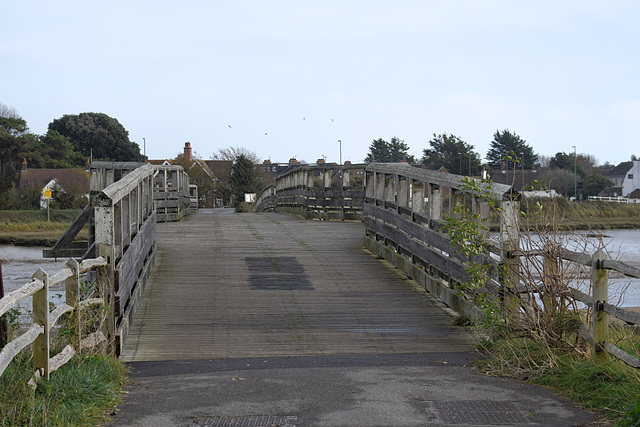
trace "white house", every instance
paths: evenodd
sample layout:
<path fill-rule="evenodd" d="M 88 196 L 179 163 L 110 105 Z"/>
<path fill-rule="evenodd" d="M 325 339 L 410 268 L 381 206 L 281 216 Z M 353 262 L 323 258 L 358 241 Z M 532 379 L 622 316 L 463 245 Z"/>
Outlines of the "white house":
<path fill-rule="evenodd" d="M 622 184 L 622 196 L 626 197 L 630 194 L 635 190 L 640 188 L 640 161 L 634 160 L 631 168 L 626 172 L 624 180 Z"/>

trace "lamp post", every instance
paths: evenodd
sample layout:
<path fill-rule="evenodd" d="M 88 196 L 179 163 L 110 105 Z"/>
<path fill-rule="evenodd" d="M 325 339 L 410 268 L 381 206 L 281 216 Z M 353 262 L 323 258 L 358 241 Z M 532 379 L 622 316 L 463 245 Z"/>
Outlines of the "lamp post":
<path fill-rule="evenodd" d="M 342 165 L 342 141 L 340 140 L 338 140 L 339 144 L 339 164 Z"/>
<path fill-rule="evenodd" d="M 469 152 L 469 176 L 471 176 L 471 152 Z"/>
<path fill-rule="evenodd" d="M 462 175 L 462 158 L 463 154 L 462 152 L 458 153 L 460 154 L 459 169 L 459 175 Z"/>
<path fill-rule="evenodd" d="M 577 161 L 576 146 L 572 146 L 574 150 L 574 202 L 577 202 Z"/>

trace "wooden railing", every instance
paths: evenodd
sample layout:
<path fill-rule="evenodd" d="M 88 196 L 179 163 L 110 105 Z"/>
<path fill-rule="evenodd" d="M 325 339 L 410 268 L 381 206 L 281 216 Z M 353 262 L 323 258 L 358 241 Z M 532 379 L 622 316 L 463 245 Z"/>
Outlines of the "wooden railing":
<path fill-rule="evenodd" d="M 174 165 L 166 166 L 154 166 L 155 171 L 154 190 L 154 199 L 157 215 L 157 220 L 161 222 L 178 221 L 191 212 L 192 206 L 192 195 L 190 191 L 189 178 L 187 174 L 181 166 Z M 197 202 L 197 186 L 195 196 Z M 197 211 L 197 203 L 195 209 Z"/>
<path fill-rule="evenodd" d="M 365 180 L 364 224 L 366 228 L 365 245 L 371 251 L 382 257 L 422 285 L 437 298 L 467 318 L 482 316 L 481 310 L 469 303 L 456 289 L 470 278 L 465 267 L 470 261 L 497 267 L 498 262 L 506 266 L 498 277 L 498 268 L 494 268 L 487 290 L 502 298 L 522 291 L 519 274 L 521 257 L 541 257 L 543 266 L 554 265 L 547 252 L 524 251 L 521 247 L 521 236 L 518 219 L 519 203 L 517 195 L 513 194 L 510 187 L 502 184 L 489 184 L 484 195 L 469 189 L 464 177 L 412 167 L 405 164 L 374 164 L 367 165 Z M 565 250 L 559 251 L 561 259 L 591 267 L 593 297 L 575 289 L 570 289 L 573 297 L 592 309 L 592 325 L 581 328 L 581 336 L 592 344 L 595 358 L 601 358 L 605 351 L 633 366 L 640 367 L 639 361 L 608 342 L 607 329 L 609 315 L 631 324 L 640 324 L 640 314 L 608 304 L 607 277 L 606 270 L 614 270 L 631 277 L 640 277 L 640 270 L 620 262 L 607 260 L 601 250 L 592 255 Z M 500 226 L 497 242 L 489 247 L 489 253 L 469 258 L 459 253 L 443 230 L 444 218 L 456 215 L 451 212 L 456 204 L 466 205 L 481 218 L 489 218 L 488 196 L 497 202 L 502 212 L 499 216 Z M 543 292 L 546 278 L 542 277 L 537 292 Z"/>
<path fill-rule="evenodd" d="M 481 314 L 479 309 L 460 297 L 455 290 L 457 283 L 464 283 L 470 278 L 464 265 L 471 259 L 457 253 L 442 229 L 444 218 L 448 217 L 456 203 L 464 203 L 468 199 L 473 210 L 483 218 L 489 218 L 489 207 L 480 193 L 465 190 L 464 177 L 410 166 L 405 163 L 383 164 L 372 163 L 367 166 L 364 185 L 366 195 L 363 221 L 366 229 L 365 244 L 368 249 L 392 263 L 407 275 L 425 286 L 428 291 L 459 313 L 471 319 Z M 511 187 L 503 184 L 492 184 L 490 191 L 505 212 L 505 221 L 500 224 L 500 245 L 494 249 L 503 259 L 511 259 L 518 248 L 519 232 L 513 225 L 518 204 L 511 192 Z M 490 255 L 477 257 L 476 261 L 486 264 L 494 264 Z M 499 285 L 495 273 L 493 286 L 497 289 Z"/>
<path fill-rule="evenodd" d="M 364 193 L 362 186 L 362 179 L 365 165 L 350 165 L 322 164 L 316 166 L 302 165 L 285 172 L 277 177 L 275 186 L 267 187 L 257 196 L 253 211 L 258 212 L 273 210 L 278 212 L 295 214 L 308 219 L 335 220 L 360 220 Z"/>
<path fill-rule="evenodd" d="M 67 313 L 77 312 L 90 305 L 105 303 L 103 298 L 80 299 L 84 277 L 87 273 L 95 270 L 100 278 L 102 287 L 99 291 L 99 295 L 104 295 L 108 291 L 103 287 L 107 282 L 103 279 L 109 276 L 110 266 L 105 258 L 100 257 L 96 259 L 86 260 L 79 264 L 76 260 L 70 259 L 63 270 L 54 275 L 50 276 L 40 269 L 33 276 L 33 280 L 0 299 L 0 316 L 12 310 L 22 301 L 32 297 L 32 322 L 24 333 L 9 341 L 2 349 L 0 353 L 0 376 L 15 356 L 26 347 L 33 343 L 33 367 L 37 375 L 49 378 L 49 374 L 68 362 L 75 354 L 79 354 L 84 348 L 92 347 L 104 341 L 108 341 L 108 320 L 104 323 L 105 329 L 96 331 L 85 337 L 80 336 L 81 330 L 77 329 L 78 335 L 74 343 L 69 343 L 61 352 L 50 358 L 51 344 L 51 331 L 62 316 Z M 56 307 L 53 311 L 49 310 L 49 298 L 50 288 L 64 281 L 65 287 L 65 302 Z"/>
<path fill-rule="evenodd" d="M 7 344 L 0 354 L 0 371 L 3 371 L 16 354 L 33 342 L 34 368 L 46 375 L 68 360 L 84 346 L 96 341 L 96 336 L 79 340 L 74 348 L 68 347 L 59 355 L 49 360 L 50 340 L 50 330 L 62 314 L 76 310 L 88 304 L 102 303 L 104 307 L 104 318 L 101 331 L 104 340 L 108 342 L 110 352 L 119 356 L 148 277 L 155 263 L 156 251 L 156 214 L 153 195 L 154 167 L 145 164 L 121 177 L 105 188 L 93 195 L 91 203 L 94 230 L 92 246 L 88 252 L 97 253 L 96 257 L 78 263 L 72 259 L 67 263 L 67 268 L 52 276 L 40 270 L 34 275 L 34 280 L 0 300 L 0 316 L 12 309 L 21 301 L 32 296 L 33 312 L 33 323 L 26 333 Z M 99 272 L 89 280 L 95 281 L 100 292 L 100 300 L 79 301 L 80 275 L 97 268 Z M 49 313 L 49 287 L 65 281 L 66 302 Z"/>
<path fill-rule="evenodd" d="M 154 178 L 154 167 L 145 164 L 103 190 L 92 199 L 95 223 L 95 243 L 98 249 L 97 255 L 104 257 L 112 268 L 113 277 L 107 279 L 111 285 L 106 296 L 107 305 L 112 312 L 113 324 L 109 326 L 114 330 L 116 354 L 119 354 L 137 307 L 137 303 L 144 290 L 148 276 L 155 264 L 156 250 L 156 215 L 153 192 Z"/>

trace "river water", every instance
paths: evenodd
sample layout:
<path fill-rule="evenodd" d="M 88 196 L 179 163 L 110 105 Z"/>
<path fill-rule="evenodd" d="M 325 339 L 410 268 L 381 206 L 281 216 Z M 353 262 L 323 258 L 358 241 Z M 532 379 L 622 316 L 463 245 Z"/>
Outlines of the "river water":
<path fill-rule="evenodd" d="M 42 268 L 47 274 L 52 275 L 64 268 L 67 259 L 42 259 L 42 247 L 25 247 L 6 245 L 0 245 L 0 258 L 4 280 L 5 295 L 29 282 L 38 268 Z M 640 230 L 610 230 L 605 232 L 602 242 L 606 247 L 612 258 L 640 268 Z M 609 302 L 623 307 L 640 307 L 640 279 L 630 278 L 610 273 L 609 286 Z M 590 249 L 598 246 L 599 238 L 583 236 L 580 240 L 580 247 L 569 248 L 576 250 L 585 251 L 589 253 L 594 251 Z M 51 290 L 51 301 L 57 303 L 64 299 L 59 296 L 62 292 L 62 284 Z M 586 242 L 588 246 L 586 250 L 583 246 Z M 571 246 L 572 242 L 566 242 Z"/>

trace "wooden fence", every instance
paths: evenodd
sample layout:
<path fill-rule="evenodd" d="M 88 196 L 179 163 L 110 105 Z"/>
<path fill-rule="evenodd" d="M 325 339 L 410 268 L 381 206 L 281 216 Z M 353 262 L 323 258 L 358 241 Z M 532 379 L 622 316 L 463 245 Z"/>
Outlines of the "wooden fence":
<path fill-rule="evenodd" d="M 308 219 L 335 220 L 361 220 L 363 194 L 362 179 L 364 172 L 364 165 L 350 164 L 341 165 L 333 164 L 323 164 L 315 166 L 302 165 L 287 171 L 277 177 L 275 186 L 267 187 L 257 196 L 253 211 L 258 212 L 273 210 L 278 212 L 295 214 Z"/>
<path fill-rule="evenodd" d="M 415 168 L 404 164 L 373 164 L 367 165 L 364 185 L 366 197 L 363 209 L 363 219 L 366 229 L 365 244 L 368 249 L 387 260 L 407 275 L 421 284 L 432 294 L 462 315 L 472 319 L 482 315 L 481 311 L 470 303 L 455 290 L 470 279 L 465 266 L 471 261 L 482 264 L 496 266 L 497 260 L 505 265 L 506 274 L 499 276 L 495 267 L 487 289 L 502 297 L 516 294 L 521 288 L 519 275 L 521 256 L 547 256 L 543 253 L 526 253 L 521 249 L 518 217 L 520 202 L 509 186 L 494 183 L 487 188 L 488 196 L 496 200 L 503 212 L 500 216 L 500 230 L 497 243 L 489 248 L 489 253 L 470 258 L 458 253 L 443 230 L 444 218 L 454 215 L 451 210 L 458 203 L 465 205 L 480 218 L 488 218 L 491 212 L 484 195 L 469 189 L 462 176 Z M 607 281 L 606 270 L 615 270 L 632 277 L 640 277 L 640 270 L 619 262 L 604 260 L 602 252 L 597 252 L 592 259 L 591 255 L 566 250 L 561 252 L 563 260 L 575 262 L 592 268 L 592 284 L 594 296 L 587 295 L 575 289 L 571 290 L 573 297 L 591 308 L 593 323 L 590 328 L 584 324 L 581 335 L 594 346 L 594 355 L 599 359 L 605 350 L 633 366 L 640 367 L 639 361 L 607 342 L 607 314 L 618 318 L 627 323 L 639 324 L 640 315 L 608 304 L 606 285 Z"/>
<path fill-rule="evenodd" d="M 33 343 L 33 367 L 37 374 L 49 378 L 49 374 L 68 362 L 75 354 L 79 354 L 83 348 L 92 347 L 104 341 L 108 341 L 108 321 L 104 323 L 105 329 L 96 331 L 85 337 L 80 336 L 80 328 L 75 342 L 69 344 L 57 355 L 50 357 L 51 346 L 51 331 L 63 314 L 77 312 L 90 305 L 105 303 L 103 298 L 80 299 L 83 282 L 83 276 L 90 271 L 97 271 L 97 276 L 102 278 L 109 277 L 110 266 L 105 258 L 101 257 L 95 259 L 84 260 L 81 264 L 71 258 L 67 263 L 65 268 L 54 275 L 50 276 L 40 269 L 33 276 L 33 280 L 20 288 L 8 294 L 0 300 L 0 316 L 10 311 L 22 301 L 32 297 L 32 322 L 24 333 L 9 341 L 0 353 L 0 376 L 15 356 L 26 347 Z M 65 301 L 50 312 L 49 307 L 49 298 L 50 288 L 62 282 L 65 283 Z M 99 295 L 107 294 L 106 289 L 100 289 Z M 106 281 L 102 280 L 103 286 Z"/>

